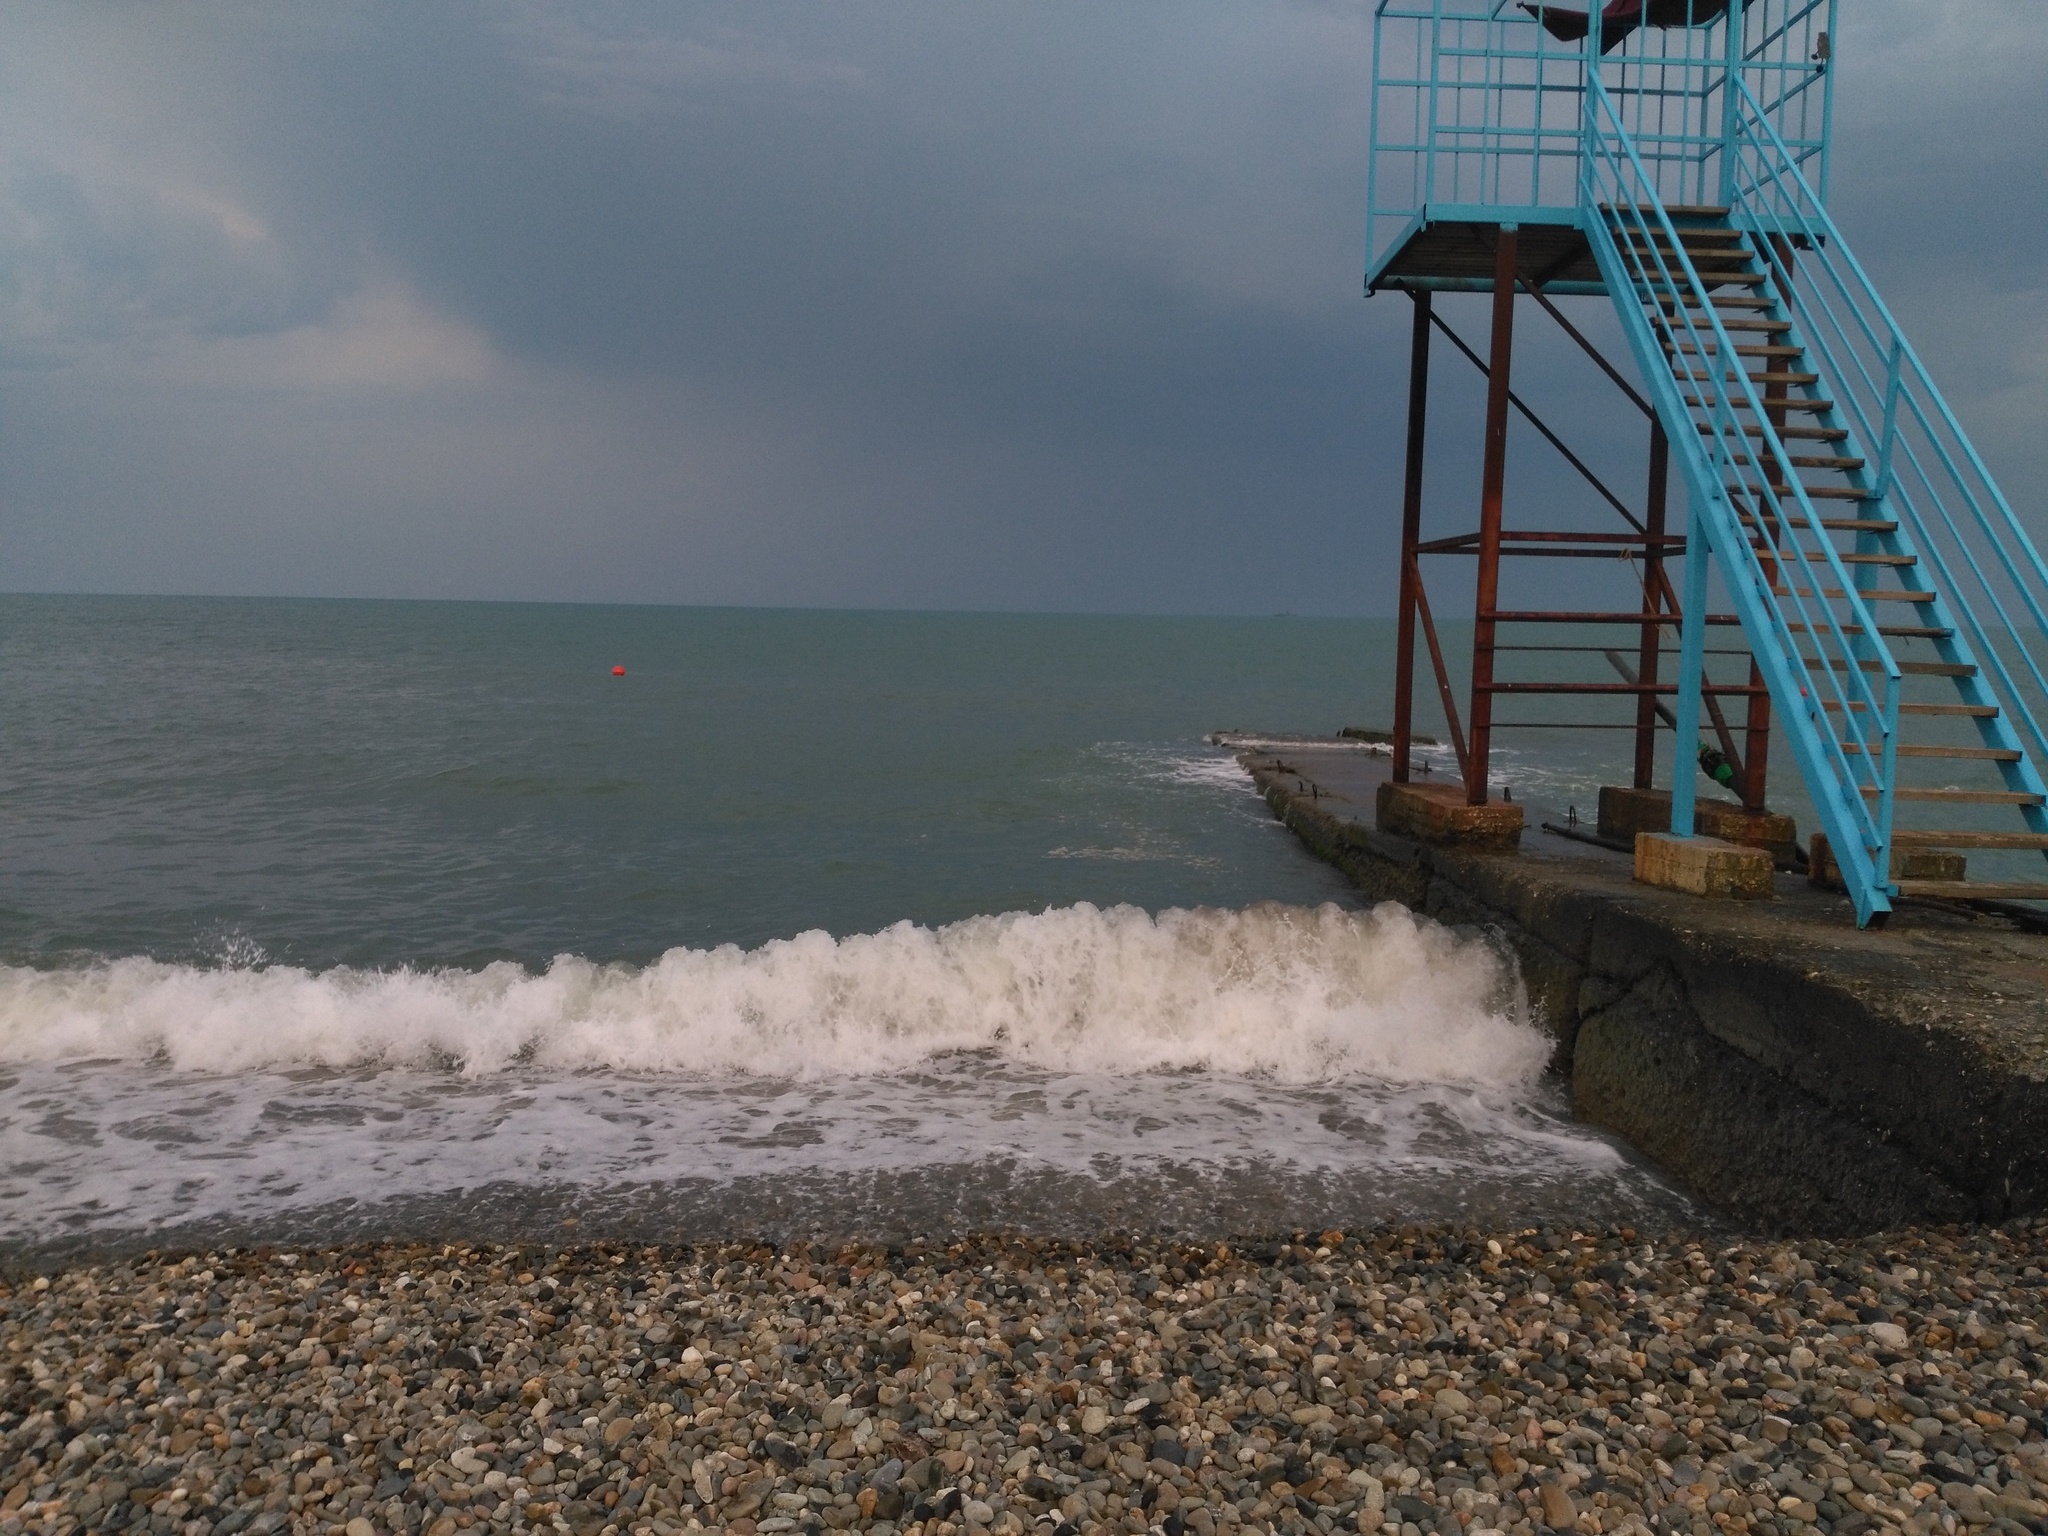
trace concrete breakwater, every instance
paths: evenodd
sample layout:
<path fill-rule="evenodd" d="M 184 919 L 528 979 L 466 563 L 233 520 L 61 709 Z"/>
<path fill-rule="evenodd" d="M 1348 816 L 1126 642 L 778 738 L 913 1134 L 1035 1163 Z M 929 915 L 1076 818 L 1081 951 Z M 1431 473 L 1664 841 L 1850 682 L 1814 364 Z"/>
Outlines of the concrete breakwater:
<path fill-rule="evenodd" d="M 1575 1113 L 1630 1140 L 1697 1195 L 1747 1226 L 1808 1232 L 1875 1231 L 1914 1223 L 2001 1220 L 2048 1209 L 2048 939 L 1999 918 L 1942 908 L 1905 909 L 1881 932 L 1856 930 L 1846 900 L 1781 873 L 1772 901 L 1708 901 L 1635 883 L 1629 858 L 1542 832 L 1525 833 L 1520 853 L 1491 853 L 1418 843 L 1377 830 L 1373 803 L 1391 760 L 1351 745 L 1249 743 L 1239 756 L 1278 818 L 1372 898 L 1398 902 L 1445 922 L 1496 930 L 1518 955 L 1534 1010 L 1556 1041 L 1553 1067 L 1568 1079 Z"/>

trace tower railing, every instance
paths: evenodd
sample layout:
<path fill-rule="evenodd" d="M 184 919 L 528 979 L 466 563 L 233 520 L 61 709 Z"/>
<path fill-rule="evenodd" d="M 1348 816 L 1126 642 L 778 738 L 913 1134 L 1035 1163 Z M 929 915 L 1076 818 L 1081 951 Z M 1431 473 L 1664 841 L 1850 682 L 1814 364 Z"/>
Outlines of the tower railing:
<path fill-rule="evenodd" d="M 1375 13 L 1372 104 L 1373 150 L 1367 171 L 1368 271 L 1422 218 L 1457 217 L 1460 209 L 1516 210 L 1535 222 L 1574 222 L 1587 70 L 1587 46 L 1557 40 L 1511 0 L 1379 0 Z M 1745 79 L 1797 164 L 1810 168 L 1825 195 L 1832 92 L 1826 38 L 1838 0 L 1730 0 L 1737 24 L 1642 29 L 1601 61 L 1598 69 L 1621 124 L 1667 205 L 1725 202 L 1729 77 Z"/>
<path fill-rule="evenodd" d="M 1774 279 L 1790 319 L 1796 322 L 1823 391 L 1856 435 L 1868 464 L 1863 481 L 1901 520 L 1947 601 L 1947 619 L 1960 626 L 2029 756 L 2018 771 L 2034 780 L 2036 763 L 2048 762 L 2048 739 L 2040 719 L 2048 678 L 2048 565 L 1840 232 L 1756 95 L 1739 80 L 1733 142 L 1731 217 L 1776 257 Z M 2032 793 L 2048 793 L 2048 786 L 2029 781 Z"/>
<path fill-rule="evenodd" d="M 1779 713 L 1794 727 L 1785 732 L 1863 921 L 1886 909 L 1901 671 L 1804 487 L 1763 398 L 1748 375 L 1666 205 L 1657 172 L 1632 143 L 1619 106 L 1598 78 L 1589 79 L 1579 176 L 1582 224 L 1641 370 L 1667 424 L 1693 503 L 1682 610 L 1688 617 L 1705 612 L 1707 562 L 1697 557 L 1701 540 L 1711 548 Z M 1686 624 L 1680 658 L 1678 740 L 1697 736 L 1704 626 Z M 1726 488 L 1749 484 L 1756 523 L 1805 533 L 1757 548 Z M 1692 825 L 1693 775 L 1675 775 L 1673 826 Z M 1662 335 L 1647 313 L 1654 305 L 1664 318 Z M 1809 670 L 1802 644 L 1816 652 L 1819 665 Z M 1680 358 L 1684 384 L 1674 373 L 1672 357 Z"/>

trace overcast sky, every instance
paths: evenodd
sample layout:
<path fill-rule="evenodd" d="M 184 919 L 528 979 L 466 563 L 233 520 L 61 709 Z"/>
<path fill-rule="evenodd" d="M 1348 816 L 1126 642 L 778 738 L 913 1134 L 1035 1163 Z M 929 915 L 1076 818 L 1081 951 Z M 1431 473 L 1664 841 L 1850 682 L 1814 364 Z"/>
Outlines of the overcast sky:
<path fill-rule="evenodd" d="M 1378 613 L 1390 608 L 1408 302 L 1360 298 L 1371 7 L 1253 0 L 820 0 L 219 4 L 12 0 L 0 14 L 0 589 L 1198 612 Z M 2048 7 L 2039 0 L 1847 0 L 1840 31 L 1834 211 L 2026 519 L 2048 519 Z M 1476 400 L 1446 378 L 1431 489 L 1453 519 L 1474 461 Z M 1555 405 L 1577 441 L 1601 438 L 1605 397 L 1559 367 Z M 1532 514 L 1568 489 L 1532 467 L 1514 486 Z M 1588 446 L 1621 465 L 1636 443 Z"/>

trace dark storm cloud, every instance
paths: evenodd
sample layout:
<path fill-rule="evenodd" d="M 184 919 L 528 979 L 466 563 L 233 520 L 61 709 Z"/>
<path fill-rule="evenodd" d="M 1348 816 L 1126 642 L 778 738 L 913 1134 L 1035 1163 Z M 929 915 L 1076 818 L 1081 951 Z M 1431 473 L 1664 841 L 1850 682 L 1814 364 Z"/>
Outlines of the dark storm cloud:
<path fill-rule="evenodd" d="M 1370 35 L 1367 6 L 1284 4 L 477 4 L 16 8 L 0 70 L 0 554 L 7 585 L 984 606 L 1363 611 L 1385 609 L 1407 305 L 1358 297 Z M 1937 366 L 1979 410 L 1986 452 L 2009 477 L 2048 468 L 2018 419 L 2048 391 L 2041 201 L 2010 194 L 2048 178 L 2030 4 L 1858 0 L 1843 30 L 1836 207 Z M 1590 456 L 1623 474 L 1639 444 L 1607 444 L 1600 390 L 1533 334 L 1527 354 Z M 1472 459 L 1454 410 L 1473 384 L 1448 375 L 1431 490 L 1456 504 Z M 1530 460 L 1522 494 L 1560 502 L 1578 493 Z"/>

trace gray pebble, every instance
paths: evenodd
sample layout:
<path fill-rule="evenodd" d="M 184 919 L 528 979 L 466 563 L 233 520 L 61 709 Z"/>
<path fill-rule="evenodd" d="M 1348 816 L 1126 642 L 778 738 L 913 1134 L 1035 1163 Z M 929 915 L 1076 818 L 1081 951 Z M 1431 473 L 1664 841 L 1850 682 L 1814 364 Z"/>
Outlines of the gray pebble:
<path fill-rule="evenodd" d="M 453 1536 L 462 1531 L 774 1535 L 856 1529 L 896 1536 L 1073 1529 L 1227 1536 L 1242 1529 L 1479 1536 L 1486 1532 L 1840 1531 L 2037 1530 L 2048 1520 L 2043 1321 L 2048 1225 L 1848 1241 L 1726 1245 L 1566 1231 L 1325 1233 L 1218 1248 L 1141 1241 L 1118 1249 L 994 1239 L 898 1250 L 819 1246 L 567 1251 L 411 1247 L 153 1257 L 0 1286 L 0 1535 L 106 1529 Z"/>

